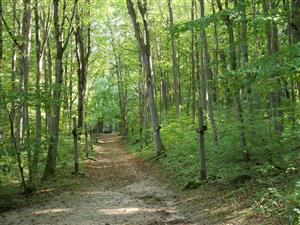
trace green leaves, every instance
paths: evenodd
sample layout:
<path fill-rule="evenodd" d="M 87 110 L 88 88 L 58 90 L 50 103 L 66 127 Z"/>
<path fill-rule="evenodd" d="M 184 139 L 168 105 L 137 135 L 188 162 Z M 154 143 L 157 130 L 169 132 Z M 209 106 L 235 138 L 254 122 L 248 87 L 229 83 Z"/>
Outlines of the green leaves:
<path fill-rule="evenodd" d="M 175 25 L 173 28 L 169 28 L 170 32 L 174 33 L 175 34 L 182 33 L 188 31 L 190 31 L 194 29 L 199 30 L 207 27 L 213 23 L 219 21 L 221 13 L 214 13 L 216 14 L 211 14 L 207 16 L 193 21 L 189 21 L 184 23 Z"/>

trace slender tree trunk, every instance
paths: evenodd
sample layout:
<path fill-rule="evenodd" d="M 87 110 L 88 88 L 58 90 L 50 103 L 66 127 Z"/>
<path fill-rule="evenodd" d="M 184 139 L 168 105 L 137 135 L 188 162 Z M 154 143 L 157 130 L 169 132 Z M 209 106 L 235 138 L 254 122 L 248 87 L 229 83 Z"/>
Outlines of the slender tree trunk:
<path fill-rule="evenodd" d="M 3 60 L 3 26 L 2 19 L 3 13 L 2 0 L 0 0 L 0 68 L 2 68 Z"/>
<path fill-rule="evenodd" d="M 280 109 L 282 93 L 281 88 L 279 90 L 275 90 L 270 92 L 269 94 L 270 104 L 271 107 L 273 124 L 276 134 L 280 135 L 283 131 L 284 130 L 283 123 L 283 113 L 281 109 Z M 279 49 L 278 38 L 278 29 L 277 25 L 275 21 L 269 21 L 266 26 L 267 44 L 268 55 L 273 55 L 277 53 Z M 267 13 L 272 13 L 272 9 L 276 9 L 276 5 L 275 0 L 264 0 L 263 3 L 264 12 Z M 279 79 L 278 84 L 278 86 L 281 87 L 281 83 Z M 278 73 L 277 75 L 276 73 L 272 76 L 277 77 Z"/>
<path fill-rule="evenodd" d="M 137 41 L 137 43 L 141 52 L 142 60 L 144 67 L 146 75 L 146 82 L 148 91 L 149 101 L 151 116 L 151 121 L 153 132 L 154 144 L 157 156 L 161 155 L 161 147 L 160 128 L 161 128 L 159 124 L 156 104 L 154 92 L 153 77 L 152 61 L 150 51 L 150 39 L 149 35 L 148 24 L 146 15 L 147 9 L 147 3 L 145 0 L 143 5 L 139 0 L 138 3 L 138 7 L 140 12 L 142 16 L 144 27 L 144 35 L 145 33 L 144 41 L 141 35 L 141 31 L 139 23 L 137 21 L 136 13 L 133 4 L 131 0 L 127 0 L 127 6 L 129 14 L 131 18 Z"/>
<path fill-rule="evenodd" d="M 192 29 L 191 34 L 192 35 L 191 40 L 192 38 L 191 45 L 191 85 L 192 103 L 192 117 L 194 121 L 196 118 L 196 72 L 195 53 L 195 33 L 194 29 Z M 195 0 L 192 0 L 191 15 L 191 20 L 194 21 L 195 17 Z"/>
<path fill-rule="evenodd" d="M 210 57 L 209 53 L 207 40 L 206 31 L 205 29 L 202 29 L 201 33 L 203 45 L 203 66 L 204 64 L 203 71 L 203 76 L 202 74 L 203 80 L 201 81 L 206 83 L 206 85 L 201 88 L 206 88 L 207 92 L 206 94 L 207 96 L 207 105 L 209 118 L 213 133 L 214 141 L 217 146 L 218 146 L 219 142 L 218 134 L 215 122 L 214 116 L 212 103 L 211 86 L 211 76 L 212 72 L 210 66 Z M 206 17 L 205 16 L 204 11 L 205 9 L 204 4 L 204 0 L 199 0 L 200 4 L 200 13 L 202 18 Z"/>
<path fill-rule="evenodd" d="M 244 159 L 249 162 L 250 158 L 249 149 L 248 150 L 245 131 L 244 122 L 243 111 L 240 94 L 240 91 L 238 90 L 235 97 L 237 116 L 238 121 L 239 123 L 239 127 L 240 145 L 243 155 Z M 227 27 L 229 41 L 230 55 L 230 62 L 232 72 L 237 70 L 237 64 L 236 49 L 235 44 L 234 29 L 234 25 L 232 20 L 229 15 L 225 15 L 224 14 L 223 19 Z M 219 11 L 223 11 L 223 7 L 221 1 L 217 0 L 217 4 L 219 9 Z M 225 0 L 225 5 L 227 11 L 228 8 L 228 0 Z"/>
<path fill-rule="evenodd" d="M 174 96 L 175 102 L 176 118 L 179 119 L 180 115 L 180 102 L 179 83 L 179 75 L 177 57 L 176 46 L 175 41 L 175 37 L 173 31 L 171 31 L 171 43 L 172 55 L 172 59 L 173 67 L 172 65 L 173 71 L 173 82 Z M 168 5 L 170 21 L 170 25 L 171 29 L 173 28 L 174 24 L 173 19 L 172 0 L 166 0 L 168 1 Z"/>
<path fill-rule="evenodd" d="M 74 137 L 73 144 L 74 142 L 73 151 L 74 167 L 74 173 L 76 176 L 79 172 L 79 156 L 78 141 L 77 122 L 77 120 L 75 116 L 73 119 L 73 139 Z"/>
<path fill-rule="evenodd" d="M 78 65 L 77 71 L 78 79 L 78 110 L 77 108 L 78 114 L 78 128 L 79 128 L 83 127 L 84 121 L 84 113 L 85 115 L 84 109 L 85 111 L 84 106 L 86 87 L 88 68 L 89 57 L 91 52 L 91 48 L 90 27 L 90 23 L 87 27 L 83 24 L 83 20 L 80 18 L 84 16 L 90 17 L 89 13 L 90 15 L 89 9 L 87 15 L 85 14 L 81 15 L 77 9 L 76 18 L 76 22 L 77 28 L 75 33 L 76 41 L 76 49 L 77 47 L 76 53 Z M 86 3 L 89 8 L 90 1 L 86 0 Z"/>
<path fill-rule="evenodd" d="M 206 162 L 205 153 L 205 135 L 206 127 L 204 123 L 205 119 L 204 118 L 204 113 L 202 107 L 200 103 L 198 114 L 199 133 L 199 146 L 200 164 L 200 176 L 201 180 L 206 180 L 207 178 Z"/>
<path fill-rule="evenodd" d="M 31 29 L 32 11 L 31 0 L 23 0 L 23 9 L 22 28 L 22 32 L 23 42 L 21 46 L 21 73 L 23 78 L 22 89 L 26 95 L 29 94 L 28 89 L 29 80 L 30 62 L 31 37 Z M 29 113 L 29 106 L 28 102 L 25 102 L 22 109 L 23 119 L 22 124 L 24 143 L 26 147 L 27 151 L 27 155 L 29 175 L 29 188 L 31 188 L 33 174 L 32 159 L 32 153 L 29 142 L 30 142 L 30 136 Z"/>
<path fill-rule="evenodd" d="M 292 37 L 293 37 L 292 40 L 294 44 L 299 43 L 300 41 L 300 0 L 292 0 L 292 7 L 291 5 L 292 15 L 291 23 Z M 298 80 L 297 84 L 298 96 L 298 100 L 300 103 L 300 83 Z"/>
<path fill-rule="evenodd" d="M 11 89 L 12 93 L 16 93 L 17 91 L 16 83 L 17 73 L 17 46 L 15 42 L 13 42 L 12 48 L 11 67 Z M 11 146 L 13 147 L 15 141 L 18 145 L 18 134 L 19 133 L 15 132 L 16 119 L 16 115 L 15 111 L 16 111 L 15 107 L 15 103 L 13 101 L 11 108 L 11 112 L 12 124 L 14 132 L 10 137 L 11 142 Z M 16 7 L 17 0 L 13 0 L 13 32 L 14 36 L 16 36 L 17 22 L 16 23 L 17 18 L 17 14 Z M 2 19 L 0 17 L 1 21 L 2 23 Z"/>

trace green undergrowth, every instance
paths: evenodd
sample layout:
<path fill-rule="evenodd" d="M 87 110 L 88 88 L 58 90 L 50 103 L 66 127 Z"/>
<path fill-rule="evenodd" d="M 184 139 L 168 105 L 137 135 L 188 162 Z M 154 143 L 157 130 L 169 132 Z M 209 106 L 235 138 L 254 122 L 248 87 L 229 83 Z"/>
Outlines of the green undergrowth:
<path fill-rule="evenodd" d="M 42 178 L 44 167 L 40 166 L 37 177 L 36 188 L 33 193 L 28 196 L 24 196 L 24 191 L 21 186 L 18 168 L 16 164 L 10 163 L 10 157 L 2 156 L 0 164 L 2 171 L 0 174 L 1 183 L 0 184 L 0 212 L 25 206 L 29 204 L 41 202 L 49 199 L 61 191 L 68 190 L 73 190 L 81 185 L 83 181 L 83 176 L 75 176 L 71 173 L 74 171 L 73 162 L 73 143 L 69 134 L 63 134 L 60 139 L 60 143 L 58 148 L 56 176 L 43 181 Z M 46 151 L 46 142 L 41 146 L 42 150 L 41 159 L 39 165 L 45 165 L 47 152 Z M 25 152 L 22 152 L 22 160 L 26 178 L 28 175 L 28 166 L 26 163 L 26 157 Z M 85 175 L 85 168 L 82 160 L 80 163 L 80 172 Z M 80 159 L 84 159 L 85 154 L 82 148 L 80 154 Z M 91 151 L 90 156 L 92 157 L 96 154 Z M 84 142 L 79 145 L 84 147 Z"/>
<path fill-rule="evenodd" d="M 231 124 L 237 124 L 229 117 L 224 115 L 219 125 L 219 147 L 213 141 L 211 129 L 206 134 L 206 152 L 208 180 L 204 182 L 199 181 L 199 165 L 198 134 L 196 131 L 197 127 L 190 117 L 182 117 L 180 121 L 173 120 L 169 120 L 163 123 L 161 133 L 165 150 L 163 157 L 159 158 L 159 162 L 167 175 L 173 177 L 180 186 L 184 189 L 188 189 L 200 187 L 204 185 L 213 188 L 221 186 L 226 189 L 228 193 L 234 197 L 238 193 L 245 195 L 250 199 L 253 214 L 262 216 L 266 219 L 270 219 L 270 224 L 275 221 L 287 224 L 296 224 L 300 223 L 300 181 L 299 173 L 300 167 L 300 138 L 299 129 L 294 127 L 288 127 L 280 137 L 273 136 L 269 136 L 268 124 L 262 120 L 258 123 L 253 124 L 247 127 L 247 133 L 252 135 L 247 137 L 251 159 L 249 162 L 244 161 L 242 152 L 239 143 L 238 127 Z M 156 159 L 152 144 L 141 149 L 139 144 L 128 144 L 127 149 L 138 156 L 151 161 Z"/>

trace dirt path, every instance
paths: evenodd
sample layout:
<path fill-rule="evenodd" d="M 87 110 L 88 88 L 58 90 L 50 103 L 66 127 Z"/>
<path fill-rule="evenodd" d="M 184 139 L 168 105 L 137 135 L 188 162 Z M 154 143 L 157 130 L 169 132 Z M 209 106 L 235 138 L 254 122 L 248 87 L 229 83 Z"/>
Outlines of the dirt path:
<path fill-rule="evenodd" d="M 115 135 L 104 135 L 101 139 L 100 147 L 98 147 L 99 156 L 96 161 L 90 161 L 86 163 L 89 171 L 87 181 L 79 191 L 64 192 L 45 203 L 5 213 L 0 215 L 0 224 L 4 225 L 110 225 L 116 224 L 131 225 L 139 224 L 148 225 L 177 224 L 190 224 L 188 217 L 181 214 L 176 206 L 177 197 L 166 185 L 161 183 L 149 173 L 144 162 L 124 150 L 119 136 Z M 195 224 L 203 224 L 201 223 L 192 223 Z"/>

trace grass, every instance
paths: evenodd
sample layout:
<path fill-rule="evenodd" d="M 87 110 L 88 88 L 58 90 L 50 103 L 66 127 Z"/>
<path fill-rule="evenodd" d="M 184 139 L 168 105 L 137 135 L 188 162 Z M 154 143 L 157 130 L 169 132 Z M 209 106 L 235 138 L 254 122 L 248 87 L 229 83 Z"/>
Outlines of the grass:
<path fill-rule="evenodd" d="M 199 179 L 199 170 L 198 135 L 195 131 L 194 123 L 188 118 L 184 118 L 180 121 L 170 120 L 162 126 L 162 138 L 166 151 L 164 157 L 159 159 L 159 163 L 168 177 L 172 177 L 182 189 L 191 189 L 198 188 L 200 192 L 206 194 L 204 190 L 214 190 L 215 194 L 221 192 L 228 196 L 223 200 L 225 204 L 218 204 L 219 208 L 215 210 L 211 209 L 214 215 L 224 219 L 233 215 L 235 210 L 240 211 L 252 218 L 259 218 L 268 221 L 268 224 L 296 224 L 300 223 L 300 154 L 296 143 L 300 143 L 299 136 L 289 129 L 287 129 L 280 139 L 270 139 L 266 133 L 270 132 L 266 129 L 267 125 L 262 122 L 254 126 L 259 132 L 256 137 L 252 137 L 250 144 L 251 161 L 247 162 L 243 161 L 242 154 L 240 150 L 237 129 L 230 121 L 223 121 L 223 126 L 219 129 L 220 139 L 220 144 L 217 149 L 212 141 L 212 135 L 210 130 L 206 135 L 206 155 L 208 175 L 208 181 L 203 183 Z M 140 157 L 153 162 L 155 155 L 152 144 L 141 149 L 138 144 L 132 145 L 130 143 L 126 146 L 129 151 Z M 240 203 L 241 208 L 232 207 L 236 201 Z M 275 190 L 271 193 L 270 194 L 270 190 Z"/>
<path fill-rule="evenodd" d="M 18 169 L 15 164 L 12 163 L 9 157 L 5 157 L 10 160 L 2 161 L 10 164 L 6 164 L 9 169 L 7 173 L 0 176 L 2 183 L 0 183 L 0 212 L 21 207 L 27 206 L 27 205 L 45 201 L 58 193 L 62 191 L 72 190 L 81 186 L 85 180 L 80 176 L 74 176 L 72 173 L 74 169 L 73 166 L 73 145 L 72 140 L 68 134 L 63 134 L 59 145 L 57 159 L 57 167 L 56 176 L 45 181 L 42 181 L 42 176 L 44 167 L 46 160 L 46 149 L 42 147 L 42 152 L 37 182 L 35 191 L 30 196 L 24 196 L 18 175 Z M 28 171 L 26 163 L 26 154 L 23 154 L 24 169 L 26 177 L 28 176 Z M 82 161 L 80 163 L 80 172 L 85 174 L 85 167 Z M 80 159 L 85 158 L 85 152 L 81 148 L 80 155 L 81 153 Z M 96 153 L 91 151 L 90 156 L 94 157 Z M 84 142 L 79 145 L 84 147 Z"/>

